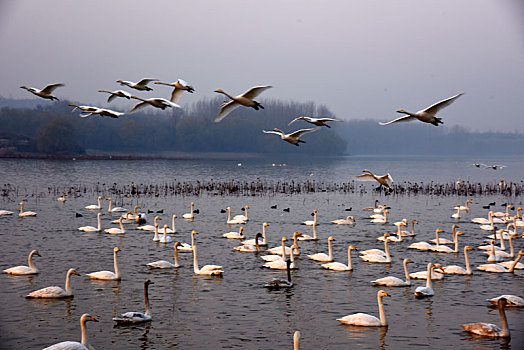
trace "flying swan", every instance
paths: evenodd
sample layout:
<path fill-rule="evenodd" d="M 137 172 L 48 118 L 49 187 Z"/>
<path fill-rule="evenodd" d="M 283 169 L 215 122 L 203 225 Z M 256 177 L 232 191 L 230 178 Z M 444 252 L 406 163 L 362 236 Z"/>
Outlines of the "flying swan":
<path fill-rule="evenodd" d="M 269 131 L 263 130 L 262 129 L 263 133 L 279 135 L 283 141 L 285 141 L 296 146 L 299 146 L 299 143 L 305 143 L 307 142 L 300 139 L 299 139 L 303 134 L 311 132 L 318 130 L 318 128 L 302 129 L 300 129 L 294 132 L 287 134 L 286 134 L 281 130 L 274 128 L 274 129 Z"/>
<path fill-rule="evenodd" d="M 223 94 L 232 100 L 227 102 L 222 105 L 220 110 L 218 114 L 215 118 L 214 122 L 219 122 L 227 116 L 227 115 L 240 106 L 250 107 L 256 110 L 260 108 L 265 109 L 262 105 L 256 101 L 253 100 L 264 91 L 272 87 L 273 86 L 257 86 L 252 88 L 240 95 L 235 97 L 232 96 L 220 89 L 214 91 Z"/>
<path fill-rule="evenodd" d="M 21 86 L 20 88 L 24 89 L 34 94 L 35 95 L 45 99 L 55 100 L 59 100 L 56 97 L 51 95 L 54 90 L 59 87 L 65 86 L 65 85 L 61 83 L 56 83 L 58 84 L 52 84 L 48 85 L 42 89 L 41 90 L 31 87 Z"/>

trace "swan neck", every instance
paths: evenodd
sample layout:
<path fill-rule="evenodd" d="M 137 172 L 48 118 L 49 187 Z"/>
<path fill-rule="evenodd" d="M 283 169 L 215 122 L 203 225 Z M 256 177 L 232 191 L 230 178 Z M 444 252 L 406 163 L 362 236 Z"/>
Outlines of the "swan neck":
<path fill-rule="evenodd" d="M 176 232 L 175 223 L 175 216 L 173 216 L 172 219 L 172 230 L 174 234 Z"/>
<path fill-rule="evenodd" d="M 508 324 L 503 304 L 499 305 L 499 314 L 501 322 L 502 333 L 501 335 L 505 337 L 509 337 L 510 335 L 509 327 Z"/>
<path fill-rule="evenodd" d="M 69 270 L 66 275 L 65 286 L 65 290 L 67 294 L 71 295 L 70 282 L 70 277 L 73 271 L 71 270 Z"/>
<path fill-rule="evenodd" d="M 158 227 L 156 224 L 155 227 L 154 236 L 153 240 L 156 241 L 158 240 Z"/>
<path fill-rule="evenodd" d="M 120 278 L 118 266 L 117 261 L 117 251 L 114 251 L 114 269 L 116 278 L 118 279 Z"/>
<path fill-rule="evenodd" d="M 351 248 L 348 248 L 348 263 L 347 265 L 349 270 L 352 270 L 351 257 Z"/>
<path fill-rule="evenodd" d="M 411 226 L 411 232 L 413 236 L 414 234 L 414 229 L 415 221 L 412 221 Z"/>
<path fill-rule="evenodd" d="M 150 314 L 150 309 L 148 293 L 148 286 L 147 282 L 144 286 L 144 290 L 145 306 L 145 315 L 149 316 Z"/>
<path fill-rule="evenodd" d="M 328 243 L 328 255 L 330 260 L 334 259 L 332 257 L 332 244 L 331 242 L 333 241 L 329 240 Z"/>
<path fill-rule="evenodd" d="M 515 259 L 508 270 L 509 273 L 513 272 L 517 264 L 522 256 L 521 254 L 518 254 L 517 258 Z"/>
<path fill-rule="evenodd" d="M 235 100 L 235 98 L 226 92 L 224 91 L 219 92 L 223 94 L 232 100 Z"/>
<path fill-rule="evenodd" d="M 286 259 L 286 254 L 285 250 L 286 246 L 285 247 L 285 242 L 286 241 L 282 240 L 282 252 L 281 257 L 282 255 L 282 260 L 285 261 Z M 291 250 L 291 255 L 293 255 L 293 253 Z"/>
<path fill-rule="evenodd" d="M 100 216 L 102 216 L 98 214 L 97 217 L 97 231 L 101 231 L 101 220 Z"/>
<path fill-rule="evenodd" d="M 440 244 L 439 237 L 439 233 L 440 232 L 436 231 L 436 246 L 439 246 Z"/>
<path fill-rule="evenodd" d="M 87 335 L 86 328 L 86 322 L 87 320 L 83 318 L 81 318 L 81 343 L 89 349 L 91 348 L 90 343 L 89 345 Z"/>
<path fill-rule="evenodd" d="M 314 240 L 317 240 L 316 231 L 316 225 L 313 225 L 313 236 Z"/>
<path fill-rule="evenodd" d="M 124 233 L 125 232 L 122 222 L 122 220 L 120 220 L 119 224 L 121 231 L 121 233 Z"/>
<path fill-rule="evenodd" d="M 194 273 L 198 274 L 199 271 L 197 259 L 197 250 L 196 245 L 193 244 L 193 259 L 194 269 Z"/>
<path fill-rule="evenodd" d="M 408 263 L 406 259 L 403 263 L 404 271 L 405 272 L 406 284 L 410 284 L 410 278 L 407 267 L 407 263 Z"/>
<path fill-rule="evenodd" d="M 174 248 L 174 262 L 177 267 L 179 265 L 178 260 L 178 252 L 177 245 L 175 245 Z"/>
<path fill-rule="evenodd" d="M 512 238 L 510 234 L 508 237 L 510 249 L 510 256 L 513 257 L 514 257 L 514 246 L 513 248 Z"/>
<path fill-rule="evenodd" d="M 390 256 L 388 244 L 388 241 L 387 236 L 384 242 L 384 245 L 385 249 L 386 257 L 387 262 L 391 262 L 391 258 Z"/>
<path fill-rule="evenodd" d="M 426 288 L 432 288 L 432 278 L 433 268 L 434 268 L 430 262 L 428 265 L 427 273 L 427 277 Z"/>
<path fill-rule="evenodd" d="M 263 225 L 262 236 L 263 234 L 263 242 L 262 240 L 263 245 L 267 245 L 266 236 L 266 227 L 267 226 Z"/>
<path fill-rule="evenodd" d="M 384 326 L 388 325 L 387 324 L 386 316 L 385 314 L 381 296 L 377 296 L 379 311 L 379 315 L 381 324 Z"/>
<path fill-rule="evenodd" d="M 111 199 L 109 199 L 109 203 L 108 212 L 111 212 L 112 207 L 112 203 Z"/>
<path fill-rule="evenodd" d="M 466 247 L 464 250 L 465 262 L 467 275 L 472 274 L 472 271 L 470 266 L 469 259 L 467 251 Z"/>
<path fill-rule="evenodd" d="M 32 262 L 32 258 L 35 253 L 35 251 L 33 251 L 29 254 L 28 259 L 28 265 L 30 268 L 32 272 L 38 271 L 37 270 L 33 264 Z"/>
<path fill-rule="evenodd" d="M 458 234 L 456 234 L 454 238 L 454 252 L 457 253 L 458 253 Z"/>

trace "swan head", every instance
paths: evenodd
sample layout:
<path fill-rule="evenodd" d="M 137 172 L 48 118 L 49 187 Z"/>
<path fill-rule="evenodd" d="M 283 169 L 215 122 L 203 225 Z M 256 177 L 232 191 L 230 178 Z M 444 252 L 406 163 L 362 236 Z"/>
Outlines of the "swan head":
<path fill-rule="evenodd" d="M 265 222 L 263 223 L 263 227 L 265 227 L 269 226 L 269 224 Z"/>
<path fill-rule="evenodd" d="M 144 287 L 145 285 L 146 287 L 151 284 L 153 284 L 155 283 L 150 280 L 146 280 L 144 283 Z"/>
<path fill-rule="evenodd" d="M 179 243 L 178 241 L 174 243 L 174 247 L 176 251 L 177 247 L 180 245 L 180 241 Z"/>
<path fill-rule="evenodd" d="M 17 204 L 22 205 L 23 205 L 23 202 L 20 202 Z"/>
<path fill-rule="evenodd" d="M 114 248 L 114 253 L 116 253 L 120 251 L 121 250 L 117 247 Z"/>
<path fill-rule="evenodd" d="M 418 224 L 418 221 L 416 220 L 412 220 L 412 223 L 417 224 Z"/>
<path fill-rule="evenodd" d="M 404 109 L 400 109 L 395 112 L 400 113 L 407 114 L 406 111 L 402 110 Z"/>
<path fill-rule="evenodd" d="M 72 268 L 68 270 L 68 274 L 73 274 L 79 276 L 80 276 L 80 273 L 76 270 Z"/>
<path fill-rule="evenodd" d="M 224 93 L 224 91 L 220 89 L 218 89 L 213 92 L 220 93 Z"/>
<path fill-rule="evenodd" d="M 295 238 L 302 235 L 302 233 L 298 232 L 294 232 L 293 236 L 294 240 Z"/>
<path fill-rule="evenodd" d="M 112 199 L 109 197 L 105 199 L 108 200 L 110 201 Z"/>
<path fill-rule="evenodd" d="M 176 218 L 177 218 L 177 216 L 175 214 L 171 217 Z"/>
<path fill-rule="evenodd" d="M 81 316 L 81 322 L 93 321 L 94 322 L 99 322 L 99 321 L 90 315 L 86 313 Z"/>
<path fill-rule="evenodd" d="M 445 232 L 441 229 L 436 229 L 436 233 Z"/>
<path fill-rule="evenodd" d="M 242 234 L 243 230 L 243 226 L 242 225 L 239 229 L 239 234 Z"/>
<path fill-rule="evenodd" d="M 415 262 L 410 259 L 405 259 L 406 263 L 413 263 Z"/>
<path fill-rule="evenodd" d="M 160 224 L 156 223 L 154 224 L 155 228 L 158 228 L 160 226 L 158 225 Z"/>
<path fill-rule="evenodd" d="M 166 223 L 164 226 L 164 230 L 168 228 L 169 227 Z"/>
<path fill-rule="evenodd" d="M 444 271 L 442 269 L 442 265 L 438 263 L 436 264 L 434 264 L 432 270 L 434 271 L 438 270 L 437 272 L 443 273 Z"/>
<path fill-rule="evenodd" d="M 194 229 L 191 233 L 191 235 L 194 235 L 199 233 L 195 230 Z"/>
<path fill-rule="evenodd" d="M 473 248 L 469 246 L 465 246 L 464 249 L 467 250 L 473 250 Z"/>
<path fill-rule="evenodd" d="M 386 297 L 390 297 L 390 296 L 387 292 L 383 290 L 379 290 L 377 293 L 377 295 L 379 298 Z"/>
<path fill-rule="evenodd" d="M 454 234 L 458 235 L 463 235 L 464 233 L 460 231 L 459 231 Z"/>
<path fill-rule="evenodd" d="M 328 241 L 335 241 L 335 238 L 334 238 L 330 236 L 328 239 Z"/>
<path fill-rule="evenodd" d="M 34 250 L 32 251 L 32 255 L 36 255 L 41 257 L 40 253 L 38 251 Z"/>
<path fill-rule="evenodd" d="M 96 198 L 100 200 L 103 198 L 100 196 L 98 197 Z"/>

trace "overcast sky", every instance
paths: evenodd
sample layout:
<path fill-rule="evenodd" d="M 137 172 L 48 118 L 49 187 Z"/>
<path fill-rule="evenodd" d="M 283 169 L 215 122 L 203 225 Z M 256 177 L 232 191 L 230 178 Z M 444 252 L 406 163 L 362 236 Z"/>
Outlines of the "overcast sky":
<path fill-rule="evenodd" d="M 216 88 L 237 95 L 255 85 L 274 85 L 256 100 L 263 102 L 265 98 L 324 104 L 339 118 L 389 120 L 399 116 L 395 111 L 400 108 L 414 112 L 459 92 L 466 92 L 456 102 L 439 113 L 445 123 L 443 127 L 462 125 L 472 130 L 513 131 L 524 132 L 524 0 L 465 0 L 385 1 L 361 0 L 299 1 L 277 0 L 250 1 L 244 0 L 196 1 L 91 0 L 87 1 L 53 0 L 39 1 L 21 0 L 0 0 L 0 95 L 9 98 L 31 98 L 30 94 L 18 86 L 25 85 L 40 88 L 50 83 L 63 82 L 66 86 L 55 91 L 56 96 L 86 104 L 105 105 L 106 96 L 96 90 L 122 88 L 114 81 L 118 79 L 137 81 L 146 77 L 169 81 L 183 78 L 197 89 L 193 95 L 185 94 L 178 104 L 188 105 L 200 99 L 216 97 Z M 168 87 L 154 86 L 154 92 L 136 94 L 148 97 L 169 97 Z M 133 103 L 118 102 L 111 108 L 125 110 Z"/>

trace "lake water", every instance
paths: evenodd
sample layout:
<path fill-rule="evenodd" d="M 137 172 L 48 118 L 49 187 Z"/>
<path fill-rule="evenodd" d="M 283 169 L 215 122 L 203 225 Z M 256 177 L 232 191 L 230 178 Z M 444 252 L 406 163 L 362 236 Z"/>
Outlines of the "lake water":
<path fill-rule="evenodd" d="M 512 336 L 511 341 L 473 337 L 463 332 L 459 324 L 475 322 L 500 323 L 497 311 L 488 307 L 487 299 L 504 294 L 524 295 L 524 270 L 511 274 L 494 274 L 477 271 L 471 276 L 448 275 L 442 280 L 433 282 L 435 297 L 415 300 L 413 291 L 426 280 L 412 280 L 412 287 L 382 287 L 392 296 L 384 299 L 389 328 L 354 327 L 341 325 L 336 319 L 352 313 L 363 312 L 378 316 L 376 293 L 380 288 L 370 285 L 371 280 L 389 275 L 404 277 L 401 260 L 407 256 L 416 263 L 408 265 L 410 272 L 425 270 L 428 262 L 464 266 L 463 244 L 475 247 L 483 243 L 486 233 L 470 222 L 472 217 L 487 217 L 486 203 L 495 202 L 494 211 L 504 211 L 503 202 L 522 207 L 522 197 L 495 195 L 470 197 L 413 195 L 385 196 L 372 191 L 373 183 L 357 183 L 370 191 L 305 193 L 290 195 L 273 193 L 253 196 L 223 196 L 204 193 L 198 197 L 155 193 L 141 196 L 115 195 L 116 204 L 130 208 L 139 204 L 143 211 L 164 209 L 160 223 L 171 224 L 171 214 L 178 214 L 176 240 L 188 242 L 191 230 L 197 230 L 198 263 L 223 265 L 225 273 L 221 279 L 193 275 L 191 253 L 178 254 L 182 267 L 175 270 L 152 271 L 144 264 L 162 259 L 173 260 L 173 246 L 152 242 L 153 234 L 140 231 L 128 224 L 126 234 L 82 233 L 76 228 L 86 225 L 96 226 L 96 212 L 82 209 L 87 205 L 96 203 L 97 189 L 122 188 L 133 183 L 159 185 L 175 182 L 218 181 L 313 181 L 329 183 L 350 182 L 364 167 L 378 174 L 389 172 L 395 181 L 452 183 L 458 180 L 496 184 L 501 180 L 523 183 L 524 157 L 509 157 L 486 159 L 407 157 L 398 156 L 281 159 L 233 158 L 219 160 L 83 161 L 63 160 L 57 161 L 0 159 L 0 182 L 4 194 L 0 199 L 0 209 L 18 210 L 18 201 L 25 200 L 25 209 L 38 212 L 37 217 L 0 216 L 1 269 L 27 263 L 27 253 L 37 248 L 42 256 L 33 259 L 41 273 L 33 277 L 1 275 L 0 291 L 3 303 L 0 319 L 0 349 L 38 349 L 63 340 L 80 340 L 79 316 L 88 312 L 101 322 L 86 324 L 90 342 L 96 349 L 207 349 L 230 348 L 261 349 L 291 349 L 294 330 L 300 330 L 302 349 L 522 349 L 524 342 L 524 309 L 506 310 Z M 263 270 L 260 255 L 232 251 L 239 242 L 221 238 L 222 233 L 237 230 L 239 226 L 228 227 L 222 208 L 229 206 L 236 215 L 244 205 L 249 205 L 249 220 L 243 231 L 252 239 L 266 221 L 270 224 L 267 233 L 270 247 L 279 246 L 282 235 L 289 237 L 296 231 L 311 234 L 311 227 L 299 224 L 311 218 L 311 211 L 318 209 L 317 242 L 300 242 L 301 253 L 297 260 L 298 269 L 292 273 L 295 286 L 289 290 L 269 291 L 262 286 L 274 277 L 285 277 L 285 271 Z M 324 271 L 318 263 L 307 258 L 307 254 L 327 251 L 327 238 L 332 235 L 334 260 L 347 263 L 347 247 L 351 244 L 361 250 L 384 247 L 375 237 L 397 230 L 392 224 L 380 225 L 370 223 L 364 207 L 372 206 L 375 199 L 391 207 L 388 222 L 417 219 L 416 236 L 399 243 L 391 243 L 392 264 L 365 264 L 353 253 L 353 272 Z M 443 254 L 406 249 L 412 241 L 427 241 L 434 238 L 436 228 L 443 229 L 442 237 L 449 239 L 453 223 L 458 223 L 461 231 L 459 254 Z M 82 276 L 73 276 L 70 281 L 75 297 L 71 300 L 26 300 L 24 296 L 34 290 L 53 285 L 63 286 L 66 270 L 77 267 Z M 127 311 L 143 311 L 143 281 L 151 279 L 150 294 L 153 321 L 145 325 L 115 327 L 111 318 Z M 121 249 L 118 259 L 122 282 L 91 281 L 84 276 L 88 272 L 113 269 L 112 249 L 117 246 Z M 458 221 L 451 218 L 452 206 L 472 200 L 471 210 Z M 352 214 L 356 219 L 356 225 L 348 227 L 329 224 L 333 220 Z M 200 212 L 192 222 L 180 218 L 193 201 Z M 473 267 L 486 262 L 485 256 L 478 250 L 472 250 L 469 257 Z M 507 165 L 503 170 L 480 169 L 470 165 L 475 162 Z M 65 204 L 55 200 L 63 191 L 73 187 L 80 190 L 69 195 Z M 117 226 L 109 222 L 119 215 L 106 213 L 102 218 L 102 228 Z M 524 240 L 515 239 L 515 251 L 524 249 Z M 147 215 L 149 225 L 155 214 Z M 103 209 L 107 211 L 107 201 L 103 201 Z"/>

